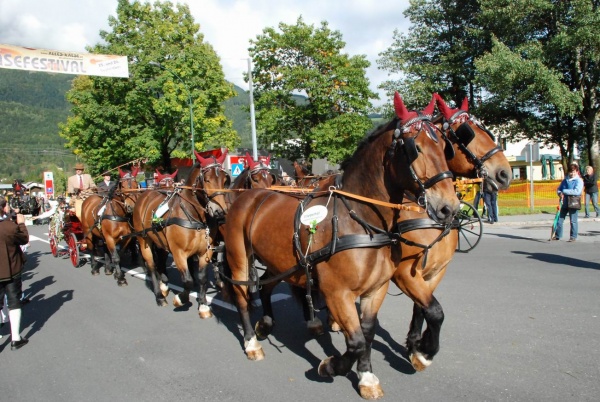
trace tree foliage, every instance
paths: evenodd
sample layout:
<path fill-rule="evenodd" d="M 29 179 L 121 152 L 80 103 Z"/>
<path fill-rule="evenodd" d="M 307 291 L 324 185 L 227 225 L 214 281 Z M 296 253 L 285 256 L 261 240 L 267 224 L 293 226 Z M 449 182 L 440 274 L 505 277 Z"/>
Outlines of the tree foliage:
<path fill-rule="evenodd" d="M 233 147 L 240 141 L 223 111 L 223 101 L 234 95 L 232 84 L 225 81 L 219 59 L 211 45 L 205 42 L 186 5 L 168 2 L 142 3 L 138 1 L 119 0 L 116 17 L 109 17 L 110 32 L 101 31 L 100 35 L 106 44 L 98 44 L 88 49 L 91 53 L 124 55 L 128 57 L 130 79 L 89 76 L 78 76 L 66 97 L 72 104 L 72 114 L 60 130 L 60 135 L 68 140 L 67 145 L 86 160 L 95 174 L 137 158 L 147 158 L 151 164 L 160 165 L 170 171 L 170 157 L 190 157 L 192 145 L 190 116 L 193 115 L 195 149 L 199 150 L 222 146 Z M 189 112 L 191 99 L 193 112 Z"/>
<path fill-rule="evenodd" d="M 486 31 L 480 29 L 477 22 L 479 7 L 479 0 L 467 0 L 459 2 L 444 0 L 413 0 L 403 14 L 413 23 L 406 34 L 395 29 L 393 35 L 393 44 L 380 54 L 380 58 L 377 62 L 380 69 L 386 70 L 391 75 L 400 76 L 386 81 L 379 86 L 391 97 L 395 91 L 399 92 L 408 106 L 417 109 L 430 102 L 432 92 L 438 92 L 448 100 L 454 100 L 458 105 L 466 95 L 473 102 L 480 89 L 476 85 L 474 60 L 490 48 L 489 36 Z"/>
<path fill-rule="evenodd" d="M 527 138 L 553 146 L 559 147 L 565 163 L 573 158 L 572 152 L 575 144 L 586 144 L 588 160 L 593 160 L 592 147 L 597 140 L 600 79 L 600 13 L 598 0 L 468 0 L 461 2 L 446 0 L 413 0 L 405 13 L 413 25 L 406 35 L 395 31 L 393 45 L 380 55 L 379 66 L 391 73 L 404 75 L 400 79 L 385 82 L 382 87 L 390 93 L 399 88 L 409 105 L 423 104 L 435 90 L 458 102 L 467 94 L 476 113 L 485 119 L 488 124 L 503 127 L 507 136 L 512 139 Z"/>
<path fill-rule="evenodd" d="M 592 149 L 597 137 L 597 125 L 600 106 L 600 2 L 587 0 L 561 1 L 557 0 L 515 1 L 495 1 L 483 0 L 481 21 L 490 27 L 496 38 L 492 51 L 479 59 L 476 63 L 482 82 L 490 93 L 490 103 L 497 105 L 499 110 L 512 112 L 518 129 L 528 137 L 544 143 L 558 145 L 565 164 L 572 159 L 575 144 L 587 145 L 587 161 L 593 161 Z"/>
<path fill-rule="evenodd" d="M 258 137 L 260 145 L 272 150 L 278 155 L 292 160 L 315 158 L 325 158 L 334 163 L 346 158 L 354 149 L 358 142 L 373 125 L 366 114 L 372 100 L 378 96 L 368 89 L 369 82 L 366 76 L 366 69 L 370 64 L 364 55 L 352 56 L 342 53 L 345 44 L 340 33 L 329 29 L 325 21 L 318 28 L 306 24 L 300 16 L 295 25 L 278 24 L 279 31 L 273 28 L 267 28 L 251 42 L 250 52 L 253 62 L 252 76 L 257 116 Z M 303 95 L 304 99 L 294 95 Z"/>

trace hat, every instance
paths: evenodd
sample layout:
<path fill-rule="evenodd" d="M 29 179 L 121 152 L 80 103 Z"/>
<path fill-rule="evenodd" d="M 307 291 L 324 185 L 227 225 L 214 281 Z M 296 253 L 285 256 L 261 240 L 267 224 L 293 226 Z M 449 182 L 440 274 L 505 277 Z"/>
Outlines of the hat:
<path fill-rule="evenodd" d="M 102 173 L 102 176 L 110 176 L 112 175 L 110 171 L 106 171 Z"/>
<path fill-rule="evenodd" d="M 75 166 L 75 170 L 84 170 L 84 166 L 83 163 L 77 163 Z"/>

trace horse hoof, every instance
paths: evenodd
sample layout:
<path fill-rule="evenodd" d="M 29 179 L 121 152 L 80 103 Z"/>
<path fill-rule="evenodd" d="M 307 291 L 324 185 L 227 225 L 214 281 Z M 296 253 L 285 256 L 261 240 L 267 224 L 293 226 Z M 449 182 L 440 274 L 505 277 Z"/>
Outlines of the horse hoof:
<path fill-rule="evenodd" d="M 128 286 L 128 284 L 126 280 L 118 280 L 118 282 L 117 282 L 119 287 L 123 287 Z"/>
<path fill-rule="evenodd" d="M 168 302 L 164 299 L 158 299 L 156 300 L 157 306 L 162 307 L 168 306 Z"/>
<path fill-rule="evenodd" d="M 201 319 L 205 319 L 213 317 L 213 315 L 210 309 L 211 308 L 206 305 L 200 305 L 199 308 L 198 312 L 199 316 Z"/>
<path fill-rule="evenodd" d="M 162 282 L 160 284 L 160 289 L 163 296 L 164 297 L 166 298 L 168 295 L 170 290 L 167 284 L 166 284 Z"/>
<path fill-rule="evenodd" d="M 112 270 L 105 270 L 104 272 L 106 276 L 108 276 L 113 275 L 114 271 Z"/>
<path fill-rule="evenodd" d="M 362 398 L 368 400 L 374 400 L 382 398 L 384 395 L 383 391 L 380 385 L 379 384 L 375 386 L 359 386 L 359 391 Z"/>
<path fill-rule="evenodd" d="M 369 400 L 373 400 L 383 398 L 384 394 L 379 381 L 377 377 L 373 373 L 369 372 L 359 372 L 359 391 L 362 398 Z"/>
<path fill-rule="evenodd" d="M 329 320 L 329 324 L 332 332 L 340 332 L 341 330 L 341 328 L 339 324 L 334 320 L 330 316 Z"/>
<path fill-rule="evenodd" d="M 334 375 L 333 368 L 332 370 L 331 363 L 332 357 L 327 357 L 327 358 L 321 361 L 318 368 L 318 374 L 323 377 L 333 377 Z"/>
<path fill-rule="evenodd" d="M 272 330 L 274 324 L 272 318 L 268 316 L 263 316 L 255 325 L 255 332 L 258 339 L 262 340 L 267 338 L 271 334 Z"/>
<path fill-rule="evenodd" d="M 410 360 L 412 365 L 416 371 L 423 371 L 432 364 L 432 360 L 428 360 L 424 355 L 419 352 L 410 355 Z"/>
<path fill-rule="evenodd" d="M 176 307 L 182 307 L 183 305 L 183 304 L 177 295 L 173 299 L 173 306 Z"/>
<path fill-rule="evenodd" d="M 256 337 L 254 337 L 245 343 L 245 351 L 249 360 L 258 361 L 263 360 L 265 356 L 262 348 Z"/>
<path fill-rule="evenodd" d="M 92 276 L 98 276 L 99 274 L 99 270 L 92 270 L 91 273 Z"/>

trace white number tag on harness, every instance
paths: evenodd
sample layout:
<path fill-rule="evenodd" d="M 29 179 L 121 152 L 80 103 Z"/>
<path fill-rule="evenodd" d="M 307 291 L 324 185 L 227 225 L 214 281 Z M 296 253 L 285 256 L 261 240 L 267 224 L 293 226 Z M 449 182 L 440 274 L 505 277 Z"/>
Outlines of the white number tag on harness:
<path fill-rule="evenodd" d="M 156 211 L 154 215 L 158 218 L 162 217 L 169 209 L 168 202 L 167 202 L 160 204 Z"/>
<path fill-rule="evenodd" d="M 310 225 L 314 222 L 315 223 L 319 223 L 325 219 L 328 213 L 328 209 L 322 205 L 317 205 L 309 208 L 303 212 L 300 218 L 301 223 L 305 225 Z"/>

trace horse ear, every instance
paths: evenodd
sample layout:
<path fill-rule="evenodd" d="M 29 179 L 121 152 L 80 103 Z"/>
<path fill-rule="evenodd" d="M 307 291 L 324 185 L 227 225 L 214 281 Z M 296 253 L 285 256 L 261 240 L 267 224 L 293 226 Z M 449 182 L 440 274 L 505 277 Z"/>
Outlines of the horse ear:
<path fill-rule="evenodd" d="M 436 100 L 437 106 L 440 112 L 446 119 L 450 119 L 453 113 L 452 111 L 445 102 L 442 97 L 437 94 L 436 92 Z"/>
<path fill-rule="evenodd" d="M 256 166 L 256 164 L 253 158 L 249 153 L 250 152 L 246 152 L 245 161 L 247 167 L 251 170 Z"/>
<path fill-rule="evenodd" d="M 430 102 L 427 107 L 423 110 L 423 114 L 428 115 L 433 115 L 436 103 L 436 99 L 435 96 L 432 96 L 432 98 Z"/>
<path fill-rule="evenodd" d="M 270 153 L 266 159 L 265 163 L 268 168 L 270 165 L 271 154 L 270 156 Z"/>
<path fill-rule="evenodd" d="M 168 176 L 172 179 L 175 180 L 176 175 L 177 177 L 178 170 L 178 168 L 175 172 Z"/>
<path fill-rule="evenodd" d="M 396 91 L 394 95 L 394 105 L 396 116 L 402 121 L 407 119 L 409 114 L 408 110 L 404 104 L 402 99 L 397 91 Z"/>
<path fill-rule="evenodd" d="M 200 163 L 201 167 L 205 167 L 210 164 L 210 160 L 208 158 L 206 159 L 201 156 L 195 149 L 194 152 L 194 153 L 198 162 Z"/>
<path fill-rule="evenodd" d="M 125 172 L 119 167 L 118 169 L 120 178 L 123 178 L 126 174 L 126 172 Z"/>
<path fill-rule="evenodd" d="M 228 151 L 227 147 L 225 150 L 219 158 L 217 158 L 217 162 L 222 165 L 226 158 Z"/>
<path fill-rule="evenodd" d="M 463 100 L 463 101 L 460 108 L 461 110 L 467 112 L 469 107 L 469 104 L 468 99 L 466 96 Z"/>
<path fill-rule="evenodd" d="M 135 176 L 136 178 L 139 171 L 139 166 L 138 168 L 137 166 L 132 169 L 131 176 L 135 178 Z"/>

